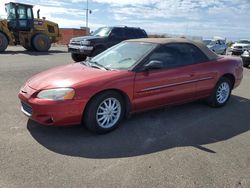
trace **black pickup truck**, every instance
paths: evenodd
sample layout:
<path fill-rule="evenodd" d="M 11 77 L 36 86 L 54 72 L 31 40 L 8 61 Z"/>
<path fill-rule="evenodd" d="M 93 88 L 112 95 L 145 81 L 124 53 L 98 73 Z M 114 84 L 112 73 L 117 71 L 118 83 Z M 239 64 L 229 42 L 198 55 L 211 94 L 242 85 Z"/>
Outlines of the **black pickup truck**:
<path fill-rule="evenodd" d="M 92 57 L 102 52 L 110 47 L 115 45 L 119 43 L 124 40 L 130 39 L 143 38 L 148 38 L 147 34 L 144 30 L 140 28 L 130 27 L 125 26 L 123 27 L 102 27 L 96 30 L 92 35 L 80 37 L 72 38 L 68 46 L 68 51 L 71 52 L 72 59 L 77 62 L 82 61 L 83 61 L 88 57 Z"/>

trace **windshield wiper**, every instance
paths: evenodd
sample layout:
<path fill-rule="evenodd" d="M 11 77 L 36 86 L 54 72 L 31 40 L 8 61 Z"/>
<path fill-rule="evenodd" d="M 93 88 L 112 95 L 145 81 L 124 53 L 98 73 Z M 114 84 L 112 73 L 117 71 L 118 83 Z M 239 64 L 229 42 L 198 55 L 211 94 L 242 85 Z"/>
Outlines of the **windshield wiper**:
<path fill-rule="evenodd" d="M 80 64 L 87 66 L 89 66 L 89 63 L 86 61 L 81 61 Z"/>
<path fill-rule="evenodd" d="M 118 64 L 123 62 L 126 61 L 134 60 L 131 58 L 127 58 L 120 60 L 118 63 Z"/>
<path fill-rule="evenodd" d="M 94 61 L 88 60 L 90 61 L 88 61 L 90 66 L 93 67 L 101 69 L 110 70 L 112 70 Z"/>

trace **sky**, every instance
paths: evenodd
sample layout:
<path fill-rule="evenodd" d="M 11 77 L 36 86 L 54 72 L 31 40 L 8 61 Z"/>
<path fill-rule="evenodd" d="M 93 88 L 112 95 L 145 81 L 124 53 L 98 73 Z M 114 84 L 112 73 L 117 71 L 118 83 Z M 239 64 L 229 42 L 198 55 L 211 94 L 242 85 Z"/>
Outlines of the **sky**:
<path fill-rule="evenodd" d="M 200 36 L 208 39 L 214 36 L 220 36 L 231 40 L 246 39 L 250 39 L 250 21 L 249 17 L 250 5 L 250 0 L 88 0 L 89 8 L 92 12 L 89 16 L 89 24 L 90 30 L 94 30 L 102 26 L 112 26 L 123 25 L 144 28 L 149 34 L 164 34 L 179 35 Z M 63 0 L 59 1 L 53 0 L 23 0 L 19 1 L 11 0 L 16 2 L 30 4 L 34 5 L 34 16 L 37 9 L 40 9 L 40 15 L 46 17 L 46 19 L 56 22 L 63 28 L 78 28 L 86 26 L 86 14 L 87 0 Z M 0 17 L 5 18 L 6 16 L 4 6 L 5 3 L 10 2 L 7 0 L 0 0 Z"/>

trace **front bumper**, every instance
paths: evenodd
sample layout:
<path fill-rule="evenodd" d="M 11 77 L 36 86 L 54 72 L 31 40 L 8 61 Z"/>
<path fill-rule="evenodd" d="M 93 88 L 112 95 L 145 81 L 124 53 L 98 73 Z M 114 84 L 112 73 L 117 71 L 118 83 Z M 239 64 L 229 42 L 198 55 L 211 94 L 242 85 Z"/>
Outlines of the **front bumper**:
<path fill-rule="evenodd" d="M 231 50 L 232 54 L 239 55 L 240 55 L 244 52 L 243 49 L 233 48 Z"/>
<path fill-rule="evenodd" d="M 69 44 L 68 47 L 68 52 L 79 54 L 84 54 L 88 56 L 91 54 L 94 48 L 93 46 L 85 46 L 75 45 Z"/>
<path fill-rule="evenodd" d="M 21 111 L 27 116 L 31 119 L 41 124 L 45 125 L 49 125 L 62 126 L 80 124 L 81 122 L 83 111 L 86 103 L 84 101 L 78 100 L 74 100 L 56 101 L 40 99 L 34 97 L 35 93 L 24 92 L 21 90 L 18 95 L 19 98 L 21 102 Z"/>

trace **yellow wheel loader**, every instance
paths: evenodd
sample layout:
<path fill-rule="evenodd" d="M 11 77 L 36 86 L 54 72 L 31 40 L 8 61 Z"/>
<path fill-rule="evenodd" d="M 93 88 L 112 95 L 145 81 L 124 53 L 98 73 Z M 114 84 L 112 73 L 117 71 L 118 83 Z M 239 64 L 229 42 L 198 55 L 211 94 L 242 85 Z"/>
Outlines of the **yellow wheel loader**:
<path fill-rule="evenodd" d="M 4 5 L 7 13 L 7 19 L 3 20 L 0 20 L 0 52 L 4 52 L 8 45 L 22 45 L 25 49 L 33 51 L 45 52 L 50 49 L 52 43 L 58 42 L 61 38 L 59 31 L 59 27 L 56 23 L 49 21 L 44 18 L 40 20 L 39 9 L 37 12 L 37 18 L 34 18 L 33 11 L 33 6 L 25 4 L 11 2 Z"/>

